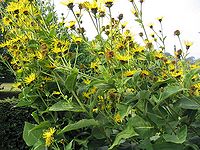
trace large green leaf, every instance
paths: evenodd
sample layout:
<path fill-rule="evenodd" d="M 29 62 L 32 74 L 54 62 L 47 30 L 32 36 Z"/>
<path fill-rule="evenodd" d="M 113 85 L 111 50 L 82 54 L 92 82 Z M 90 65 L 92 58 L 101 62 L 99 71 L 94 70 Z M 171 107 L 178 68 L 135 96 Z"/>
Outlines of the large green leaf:
<path fill-rule="evenodd" d="M 42 122 L 38 125 L 37 125 L 30 130 L 29 133 L 35 131 L 36 130 L 38 130 L 43 129 L 41 130 L 46 129 L 49 127 L 51 126 L 49 125 L 51 125 L 49 121 L 46 121 Z"/>
<path fill-rule="evenodd" d="M 84 110 L 80 107 L 76 105 L 71 102 L 67 102 L 67 101 L 62 100 L 58 102 L 53 105 L 49 108 L 49 111 L 65 111 L 80 112 L 84 112 Z"/>
<path fill-rule="evenodd" d="M 151 134 L 150 134 L 152 129 L 155 127 L 151 126 L 151 124 L 143 119 L 143 118 L 137 115 L 133 117 L 128 120 L 128 126 L 132 126 L 139 135 L 141 138 L 148 137 L 146 136 L 151 136 Z"/>
<path fill-rule="evenodd" d="M 184 109 L 189 109 L 196 110 L 200 109 L 200 102 L 198 99 L 197 101 L 192 98 L 182 98 L 182 99 L 178 101 L 179 108 L 180 107 Z"/>
<path fill-rule="evenodd" d="M 82 128 L 91 126 L 95 126 L 99 125 L 98 121 L 96 121 L 93 119 L 83 119 L 75 123 L 71 124 L 68 125 L 63 128 L 58 134 L 62 134 L 62 133 L 70 131 L 75 130 Z"/>
<path fill-rule="evenodd" d="M 42 133 L 42 129 L 31 131 L 33 132 L 30 132 L 32 129 L 36 127 L 36 125 L 26 122 L 25 123 L 25 124 L 23 132 L 23 138 L 25 142 L 28 146 L 33 146 L 41 137 Z"/>
<path fill-rule="evenodd" d="M 65 85 L 67 89 L 69 92 L 73 91 L 75 86 L 78 74 L 78 69 L 74 68 L 71 72 L 71 73 L 67 78 L 65 82 Z"/>
<path fill-rule="evenodd" d="M 166 141 L 166 142 L 170 142 L 180 144 L 184 143 L 186 139 L 187 135 L 187 126 L 186 125 L 181 128 L 180 129 L 175 136 L 175 134 L 164 134 L 163 137 Z"/>
<path fill-rule="evenodd" d="M 157 99 L 156 103 L 159 104 L 165 100 L 165 99 L 169 98 L 169 97 L 174 95 L 184 90 L 187 90 L 184 88 L 179 87 L 181 86 L 169 86 L 163 89 L 165 90 L 160 94 L 159 99 Z"/>
<path fill-rule="evenodd" d="M 114 148 L 115 146 L 119 145 L 122 139 L 126 139 L 130 138 L 134 136 L 137 136 L 138 135 L 135 131 L 133 127 L 129 126 L 126 126 L 128 127 L 121 132 L 117 134 L 114 142 L 110 148 L 108 149 L 110 150 Z"/>

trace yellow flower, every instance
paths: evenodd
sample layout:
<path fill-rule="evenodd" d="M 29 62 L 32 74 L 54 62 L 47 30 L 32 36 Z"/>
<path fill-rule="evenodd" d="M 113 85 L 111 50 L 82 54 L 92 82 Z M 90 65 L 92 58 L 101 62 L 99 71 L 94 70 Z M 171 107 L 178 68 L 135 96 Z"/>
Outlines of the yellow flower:
<path fill-rule="evenodd" d="M 200 66 L 195 64 L 192 64 L 191 66 L 191 70 L 192 69 L 200 68 Z"/>
<path fill-rule="evenodd" d="M 187 51 L 193 44 L 193 42 L 189 41 L 184 41 L 184 43 L 186 47 Z"/>
<path fill-rule="evenodd" d="M 117 123 L 121 123 L 122 121 L 122 120 L 121 116 L 118 112 L 114 117 L 115 122 Z"/>
<path fill-rule="evenodd" d="M 89 83 L 90 85 L 91 80 L 88 79 L 84 79 L 83 82 L 88 85 Z"/>
<path fill-rule="evenodd" d="M 124 72 L 124 74 L 123 75 L 127 77 L 131 77 L 138 71 L 134 70 L 129 71 Z"/>
<path fill-rule="evenodd" d="M 164 56 L 164 54 L 160 51 L 159 51 L 155 53 L 155 58 L 158 59 L 162 59 Z"/>
<path fill-rule="evenodd" d="M 151 22 L 148 26 L 152 29 L 153 29 L 154 24 L 152 23 Z"/>
<path fill-rule="evenodd" d="M 123 62 L 127 62 L 130 58 L 131 60 L 131 56 L 129 55 L 124 55 L 118 54 L 116 57 L 119 61 Z"/>
<path fill-rule="evenodd" d="M 86 9 L 87 10 L 89 10 L 91 6 L 91 3 L 87 1 L 86 1 L 82 3 L 81 2 L 82 7 Z"/>
<path fill-rule="evenodd" d="M 90 98 L 90 94 L 92 93 L 89 92 L 83 92 L 83 96 L 89 99 Z"/>
<path fill-rule="evenodd" d="M 59 95 L 62 94 L 58 91 L 53 91 L 52 95 Z"/>
<path fill-rule="evenodd" d="M 4 17 L 2 20 L 4 25 L 8 26 L 9 25 L 12 23 L 10 19 L 8 17 Z"/>
<path fill-rule="evenodd" d="M 28 77 L 25 77 L 25 81 L 24 79 L 25 83 L 29 84 L 33 82 L 36 78 L 36 74 L 35 73 L 31 73 Z"/>
<path fill-rule="evenodd" d="M 162 22 L 163 18 L 163 16 L 161 16 L 156 19 L 160 22 Z"/>
<path fill-rule="evenodd" d="M 18 11 L 22 8 L 22 4 L 17 2 L 10 2 L 6 9 L 8 12 L 14 12 L 16 14 L 20 12 Z"/>
<path fill-rule="evenodd" d="M 183 76 L 183 71 L 182 70 L 179 70 L 172 72 L 171 75 L 176 78 L 179 78 Z"/>
<path fill-rule="evenodd" d="M 113 3 L 114 0 L 105 0 L 105 6 L 109 8 L 112 7 Z"/>
<path fill-rule="evenodd" d="M 132 51 L 136 54 L 144 52 L 145 48 L 146 47 L 140 46 L 137 47 Z"/>
<path fill-rule="evenodd" d="M 93 69 L 97 69 L 98 67 L 98 63 L 96 62 L 91 62 L 90 68 Z"/>
<path fill-rule="evenodd" d="M 67 28 L 74 29 L 75 29 L 75 26 L 76 22 L 74 21 L 69 21 L 67 25 Z"/>
<path fill-rule="evenodd" d="M 98 112 L 98 108 L 93 108 L 92 111 L 93 112 L 97 113 Z"/>
<path fill-rule="evenodd" d="M 149 71 L 145 70 L 142 70 L 141 75 L 144 76 L 148 76 L 150 74 Z"/>
<path fill-rule="evenodd" d="M 60 3 L 67 6 L 69 9 L 73 9 L 74 5 L 74 0 L 63 0 L 65 1 L 61 1 Z"/>
<path fill-rule="evenodd" d="M 58 53 L 62 52 L 61 48 L 56 48 L 56 47 L 52 49 L 52 52 L 57 54 Z"/>
<path fill-rule="evenodd" d="M 43 137 L 45 140 L 45 145 L 49 147 L 53 141 L 54 137 L 53 139 L 53 135 L 55 132 L 55 128 L 50 128 L 43 133 Z"/>
<path fill-rule="evenodd" d="M 95 94 L 97 90 L 97 89 L 98 88 L 94 87 L 90 89 L 90 94 Z"/>

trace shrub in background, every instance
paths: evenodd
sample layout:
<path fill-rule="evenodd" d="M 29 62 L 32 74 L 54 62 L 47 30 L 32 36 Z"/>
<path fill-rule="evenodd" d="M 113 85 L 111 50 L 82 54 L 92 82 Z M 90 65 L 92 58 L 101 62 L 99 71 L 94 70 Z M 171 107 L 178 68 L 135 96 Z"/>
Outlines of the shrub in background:
<path fill-rule="evenodd" d="M 17 100 L 13 99 L 6 99 L 0 101 L 0 114 L 1 118 L 0 123 L 0 149 L 3 150 L 24 150 L 29 149 L 25 142 L 24 141 L 22 136 L 23 134 L 23 130 L 24 122 L 28 120 L 31 122 L 33 122 L 33 120 L 31 116 L 30 117 L 30 112 L 31 112 L 30 108 L 17 108 L 15 107 Z"/>

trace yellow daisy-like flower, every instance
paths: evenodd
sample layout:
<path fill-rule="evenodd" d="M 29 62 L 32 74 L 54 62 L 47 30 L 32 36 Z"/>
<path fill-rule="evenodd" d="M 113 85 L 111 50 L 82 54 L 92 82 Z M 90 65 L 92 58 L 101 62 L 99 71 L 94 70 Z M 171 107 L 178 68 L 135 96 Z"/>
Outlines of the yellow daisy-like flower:
<path fill-rule="evenodd" d="M 149 71 L 145 70 L 142 70 L 141 75 L 144 76 L 148 76 L 150 74 Z"/>
<path fill-rule="evenodd" d="M 182 70 L 179 70 L 172 72 L 171 75 L 176 78 L 181 78 L 183 75 L 183 71 Z"/>
<path fill-rule="evenodd" d="M 29 84 L 33 82 L 36 78 L 36 74 L 35 73 L 31 73 L 28 77 L 25 77 L 25 80 L 24 80 L 26 84 Z"/>
<path fill-rule="evenodd" d="M 129 71 L 124 72 L 124 74 L 123 75 L 127 77 L 131 77 L 138 71 L 136 70 L 133 70 Z"/>
<path fill-rule="evenodd" d="M 97 69 L 99 65 L 98 64 L 97 62 L 91 62 L 90 68 L 93 69 Z"/>
<path fill-rule="evenodd" d="M 186 47 L 187 51 L 193 44 L 193 42 L 189 41 L 184 41 L 184 43 Z"/>
<path fill-rule="evenodd" d="M 50 128 L 43 133 L 43 137 L 45 140 L 45 145 L 49 147 L 53 141 L 54 137 L 53 139 L 53 135 L 55 132 L 56 131 L 55 128 Z"/>
<path fill-rule="evenodd" d="M 60 2 L 62 4 L 66 6 L 70 9 L 73 9 L 74 5 L 74 0 L 64 0 Z"/>
<path fill-rule="evenodd" d="M 118 112 L 114 117 L 115 122 L 117 123 L 121 123 L 122 121 L 122 120 L 121 116 Z"/>
<path fill-rule="evenodd" d="M 158 59 L 162 59 L 164 56 L 164 54 L 160 51 L 156 52 L 155 53 L 155 58 Z"/>
<path fill-rule="evenodd" d="M 87 79 L 84 79 L 83 82 L 87 85 L 91 83 L 91 80 Z"/>
<path fill-rule="evenodd" d="M 118 54 L 116 57 L 119 61 L 124 62 L 126 62 L 132 58 L 130 55 L 122 55 Z"/>
<path fill-rule="evenodd" d="M 66 27 L 71 29 L 75 29 L 75 27 L 76 21 L 70 21 L 68 22 Z"/>
<path fill-rule="evenodd" d="M 4 17 L 2 20 L 3 24 L 7 26 L 10 25 L 11 21 L 12 22 L 8 17 Z"/>
<path fill-rule="evenodd" d="M 83 96 L 88 99 L 90 98 L 91 93 L 89 92 L 83 92 Z"/>
<path fill-rule="evenodd" d="M 163 18 L 163 16 L 161 16 L 156 19 L 160 22 L 162 22 Z"/>
<path fill-rule="evenodd" d="M 113 1 L 115 0 L 105 0 L 105 6 L 109 8 L 113 6 Z"/>

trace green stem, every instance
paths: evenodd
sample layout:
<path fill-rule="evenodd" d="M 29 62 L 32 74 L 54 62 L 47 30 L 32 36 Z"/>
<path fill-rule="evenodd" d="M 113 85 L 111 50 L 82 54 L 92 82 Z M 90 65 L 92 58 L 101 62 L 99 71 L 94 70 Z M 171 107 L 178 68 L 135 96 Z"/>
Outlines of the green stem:
<path fill-rule="evenodd" d="M 74 91 L 72 91 L 72 94 L 79 104 L 84 111 L 85 112 L 91 117 L 92 117 L 85 107 L 81 102 Z"/>

